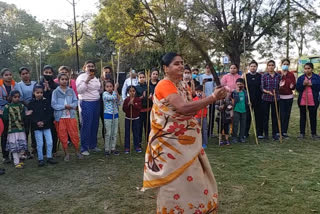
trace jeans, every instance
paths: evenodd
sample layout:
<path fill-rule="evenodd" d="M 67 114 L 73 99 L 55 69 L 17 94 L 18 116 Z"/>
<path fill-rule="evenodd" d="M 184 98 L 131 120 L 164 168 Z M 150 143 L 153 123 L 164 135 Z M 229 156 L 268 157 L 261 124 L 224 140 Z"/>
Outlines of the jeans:
<path fill-rule="evenodd" d="M 140 126 L 139 133 L 139 142 L 141 145 L 142 141 L 142 137 L 144 133 L 145 137 L 146 141 L 149 137 L 150 129 L 150 112 L 140 112 L 139 121 Z M 149 120 L 147 123 L 147 114 L 149 114 L 148 119 Z M 148 123 L 148 128 L 147 126 Z"/>
<path fill-rule="evenodd" d="M 263 134 L 263 118 L 262 107 L 261 103 L 259 103 L 252 106 L 252 109 L 254 113 L 255 121 L 257 136 L 262 136 Z M 249 136 L 249 133 L 252 120 L 250 110 L 248 106 L 247 117 L 246 128 L 245 135 L 248 136 Z"/>
<path fill-rule="evenodd" d="M 203 117 L 202 126 L 202 143 L 203 145 L 207 145 L 208 143 L 208 136 L 207 131 L 208 133 L 207 122 L 207 118 L 205 117 Z M 197 120 L 201 126 L 201 118 L 197 118 Z"/>
<path fill-rule="evenodd" d="M 233 132 L 232 134 L 234 138 L 243 139 L 245 134 L 246 126 L 246 118 L 247 120 L 246 114 L 247 114 L 246 112 L 242 113 L 234 111 L 233 124 Z M 240 124 L 240 131 L 238 135 L 238 128 Z"/>
<path fill-rule="evenodd" d="M 39 160 L 43 160 L 43 150 L 42 152 L 43 146 L 43 136 L 45 137 L 46 143 L 46 152 L 47 158 L 52 158 L 52 151 L 53 143 L 52 139 L 51 130 L 49 129 L 45 129 L 43 130 L 35 130 L 34 132 L 37 144 L 38 161 Z"/>
<path fill-rule="evenodd" d="M 269 121 L 270 109 L 271 108 L 272 127 L 272 135 L 274 136 L 279 133 L 278 123 L 275 106 L 275 102 L 262 101 L 262 107 L 264 116 L 263 123 L 263 128 L 265 136 L 268 136 Z"/>
<path fill-rule="evenodd" d="M 115 118 L 113 119 L 104 119 L 104 125 L 106 130 L 105 131 L 105 150 L 106 152 L 111 151 L 116 149 L 117 138 L 118 130 L 118 126 L 119 118 Z"/>
<path fill-rule="evenodd" d="M 293 102 L 293 98 L 291 99 L 280 99 L 279 105 L 280 107 L 280 112 L 281 128 L 282 134 L 288 132 L 288 128 L 290 119 L 291 111 Z"/>
<path fill-rule="evenodd" d="M 308 106 L 309 116 L 310 123 L 311 129 L 311 133 L 312 135 L 316 135 L 317 121 L 317 110 L 318 106 Z M 306 120 L 307 115 L 306 114 L 306 106 L 299 106 L 300 112 L 300 134 L 305 134 Z"/>
<path fill-rule="evenodd" d="M 132 120 L 132 125 L 131 129 L 133 134 L 133 139 L 134 147 L 135 149 L 140 148 L 139 141 L 139 119 L 135 119 L 137 120 Z M 125 149 L 130 149 L 130 131 L 130 121 L 129 119 L 125 119 Z"/>

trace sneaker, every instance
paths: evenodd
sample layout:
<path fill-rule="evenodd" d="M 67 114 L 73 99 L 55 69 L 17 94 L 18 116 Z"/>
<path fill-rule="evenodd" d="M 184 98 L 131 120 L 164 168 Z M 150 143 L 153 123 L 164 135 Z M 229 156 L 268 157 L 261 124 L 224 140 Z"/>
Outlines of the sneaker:
<path fill-rule="evenodd" d="M 223 140 L 222 142 L 221 140 L 219 143 L 219 146 L 223 146 L 224 144 Z"/>
<path fill-rule="evenodd" d="M 305 138 L 305 134 L 301 134 L 296 138 L 300 139 L 304 139 Z"/>
<path fill-rule="evenodd" d="M 127 154 L 131 153 L 130 152 L 130 150 L 129 149 L 125 149 L 124 153 Z"/>
<path fill-rule="evenodd" d="M 39 160 L 38 165 L 38 167 L 43 167 L 45 164 L 46 163 L 42 160 Z"/>
<path fill-rule="evenodd" d="M 4 158 L 3 161 L 4 164 L 10 164 L 11 162 L 12 161 L 8 158 Z"/>
<path fill-rule="evenodd" d="M 0 175 L 6 174 L 5 173 L 5 169 L 0 168 Z"/>
<path fill-rule="evenodd" d="M 80 160 L 82 160 L 84 158 L 82 154 L 78 153 L 76 153 L 76 157 Z"/>
<path fill-rule="evenodd" d="M 47 163 L 52 164 L 57 164 L 58 162 L 52 158 L 48 158 L 47 161 Z"/>
<path fill-rule="evenodd" d="M 105 154 L 106 157 L 110 157 L 110 152 L 108 151 L 106 151 Z"/>
<path fill-rule="evenodd" d="M 14 166 L 16 167 L 14 168 L 19 169 L 23 169 L 24 167 L 24 165 L 20 163 Z"/>
<path fill-rule="evenodd" d="M 206 144 L 202 144 L 203 149 L 206 149 L 207 147 L 207 145 Z"/>
<path fill-rule="evenodd" d="M 230 143 L 227 139 L 227 142 L 226 140 L 224 144 L 228 146 L 230 145 Z"/>
<path fill-rule="evenodd" d="M 277 135 L 274 135 L 273 138 L 274 141 L 277 141 L 281 138 Z"/>
<path fill-rule="evenodd" d="M 141 148 L 137 148 L 136 151 L 137 153 L 141 153 L 142 152 Z"/>
<path fill-rule="evenodd" d="M 101 152 L 102 150 L 97 147 L 93 149 L 90 151 L 97 152 Z"/>
<path fill-rule="evenodd" d="M 84 151 L 80 153 L 85 156 L 89 156 L 91 154 L 87 151 Z"/>
<path fill-rule="evenodd" d="M 233 138 L 231 143 L 234 144 L 238 143 L 238 139 L 234 138 Z"/>
<path fill-rule="evenodd" d="M 318 135 L 314 134 L 310 137 L 314 140 L 319 139 L 320 137 Z"/>
<path fill-rule="evenodd" d="M 287 133 L 283 133 L 282 136 L 284 138 L 289 138 L 288 134 Z"/>
<path fill-rule="evenodd" d="M 65 154 L 64 161 L 67 162 L 70 160 L 70 155 L 68 153 L 66 156 Z"/>
<path fill-rule="evenodd" d="M 245 138 L 241 138 L 240 141 L 240 143 L 245 143 L 246 142 Z"/>
<path fill-rule="evenodd" d="M 121 154 L 116 150 L 111 150 L 111 154 L 112 154 L 117 156 Z"/>
<path fill-rule="evenodd" d="M 263 138 L 264 140 L 264 136 L 260 135 L 259 134 L 258 139 L 262 140 Z"/>

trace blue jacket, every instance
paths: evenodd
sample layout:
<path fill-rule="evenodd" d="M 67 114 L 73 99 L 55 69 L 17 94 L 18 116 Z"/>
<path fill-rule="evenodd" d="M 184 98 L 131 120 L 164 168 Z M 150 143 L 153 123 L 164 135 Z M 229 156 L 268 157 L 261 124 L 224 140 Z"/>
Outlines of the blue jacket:
<path fill-rule="evenodd" d="M 68 87 L 66 91 L 67 92 L 63 92 L 59 85 L 53 92 L 52 95 L 51 105 L 54 110 L 54 117 L 56 121 L 59 121 L 62 116 L 64 110 L 66 110 L 65 107 L 66 104 L 71 106 L 72 108 L 70 111 L 70 118 L 76 118 L 76 113 L 75 109 L 76 109 L 78 105 L 78 101 L 76 95 L 72 89 Z M 65 101 L 66 99 L 66 103 L 65 105 Z"/>
<path fill-rule="evenodd" d="M 312 86 L 311 87 L 313 95 L 313 99 L 314 99 L 315 106 L 317 106 L 319 105 L 319 101 L 320 83 L 320 76 L 313 73 L 311 79 Z M 298 101 L 298 105 L 300 105 L 300 103 L 305 86 L 303 84 L 304 80 L 306 75 L 302 75 L 298 78 L 296 86 L 296 90 L 299 92 Z"/>

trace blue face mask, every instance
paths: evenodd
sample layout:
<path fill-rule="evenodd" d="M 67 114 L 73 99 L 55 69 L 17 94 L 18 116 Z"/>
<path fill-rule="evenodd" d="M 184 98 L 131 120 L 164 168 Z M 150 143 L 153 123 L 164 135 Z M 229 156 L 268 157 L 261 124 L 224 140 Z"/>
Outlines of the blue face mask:
<path fill-rule="evenodd" d="M 282 70 L 288 71 L 289 67 L 288 65 L 282 65 Z"/>
<path fill-rule="evenodd" d="M 196 79 L 198 76 L 199 75 L 193 74 L 192 75 L 192 79 Z"/>

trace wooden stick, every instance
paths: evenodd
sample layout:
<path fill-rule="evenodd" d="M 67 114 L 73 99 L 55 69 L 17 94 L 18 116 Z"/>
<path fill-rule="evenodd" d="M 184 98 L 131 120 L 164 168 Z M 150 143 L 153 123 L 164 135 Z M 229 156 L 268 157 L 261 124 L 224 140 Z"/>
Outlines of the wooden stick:
<path fill-rule="evenodd" d="M 200 123 L 201 127 L 200 128 L 202 134 L 203 129 L 202 131 L 203 127 L 203 116 L 204 118 L 203 112 L 204 114 L 203 109 L 201 109 L 201 119 Z M 203 84 L 203 93 L 205 93 L 205 84 Z"/>
<path fill-rule="evenodd" d="M 309 116 L 308 101 L 308 85 L 305 90 L 306 90 L 306 124 L 307 132 L 305 133 L 309 133 L 309 119 L 308 114 Z"/>
<path fill-rule="evenodd" d="M 282 134 L 281 125 L 279 113 L 278 108 L 277 99 L 275 90 L 273 90 L 273 94 L 275 103 L 276 114 L 277 118 L 279 131 L 280 135 L 280 143 L 282 143 Z"/>
<path fill-rule="evenodd" d="M 129 137 L 129 141 L 130 153 L 130 157 L 132 152 L 131 139 L 132 123 L 132 108 L 133 104 L 131 104 L 130 107 L 130 123 L 129 134 L 130 132 Z M 131 83 L 130 87 L 132 87 L 132 68 L 130 71 L 130 77 Z M 130 98 L 130 93 L 129 96 Z M 133 144 L 134 146 L 134 143 Z"/>
<path fill-rule="evenodd" d="M 219 146 L 221 146 L 220 143 L 222 139 L 222 132 L 223 134 L 222 129 L 222 113 L 223 113 L 221 109 L 220 108 L 223 100 L 220 100 L 219 103 L 219 107 L 218 111 L 220 111 L 219 125 L 220 131 L 218 128 L 219 140 Z"/>
<path fill-rule="evenodd" d="M 254 113 L 252 109 L 251 101 L 248 85 L 246 76 L 246 72 L 244 75 L 246 89 L 247 89 L 248 100 L 249 104 L 249 109 L 251 116 L 251 122 L 254 130 L 255 140 L 255 141 L 257 145 L 259 144 L 258 141 L 256 128 L 255 119 Z"/>
<path fill-rule="evenodd" d="M 147 79 L 146 77 L 147 83 L 147 118 L 145 131 L 145 135 L 146 145 L 148 144 L 148 134 L 149 128 L 148 130 L 149 120 L 149 103 L 150 89 L 149 91 L 150 83 L 150 70 L 145 71 L 147 72 Z"/>

